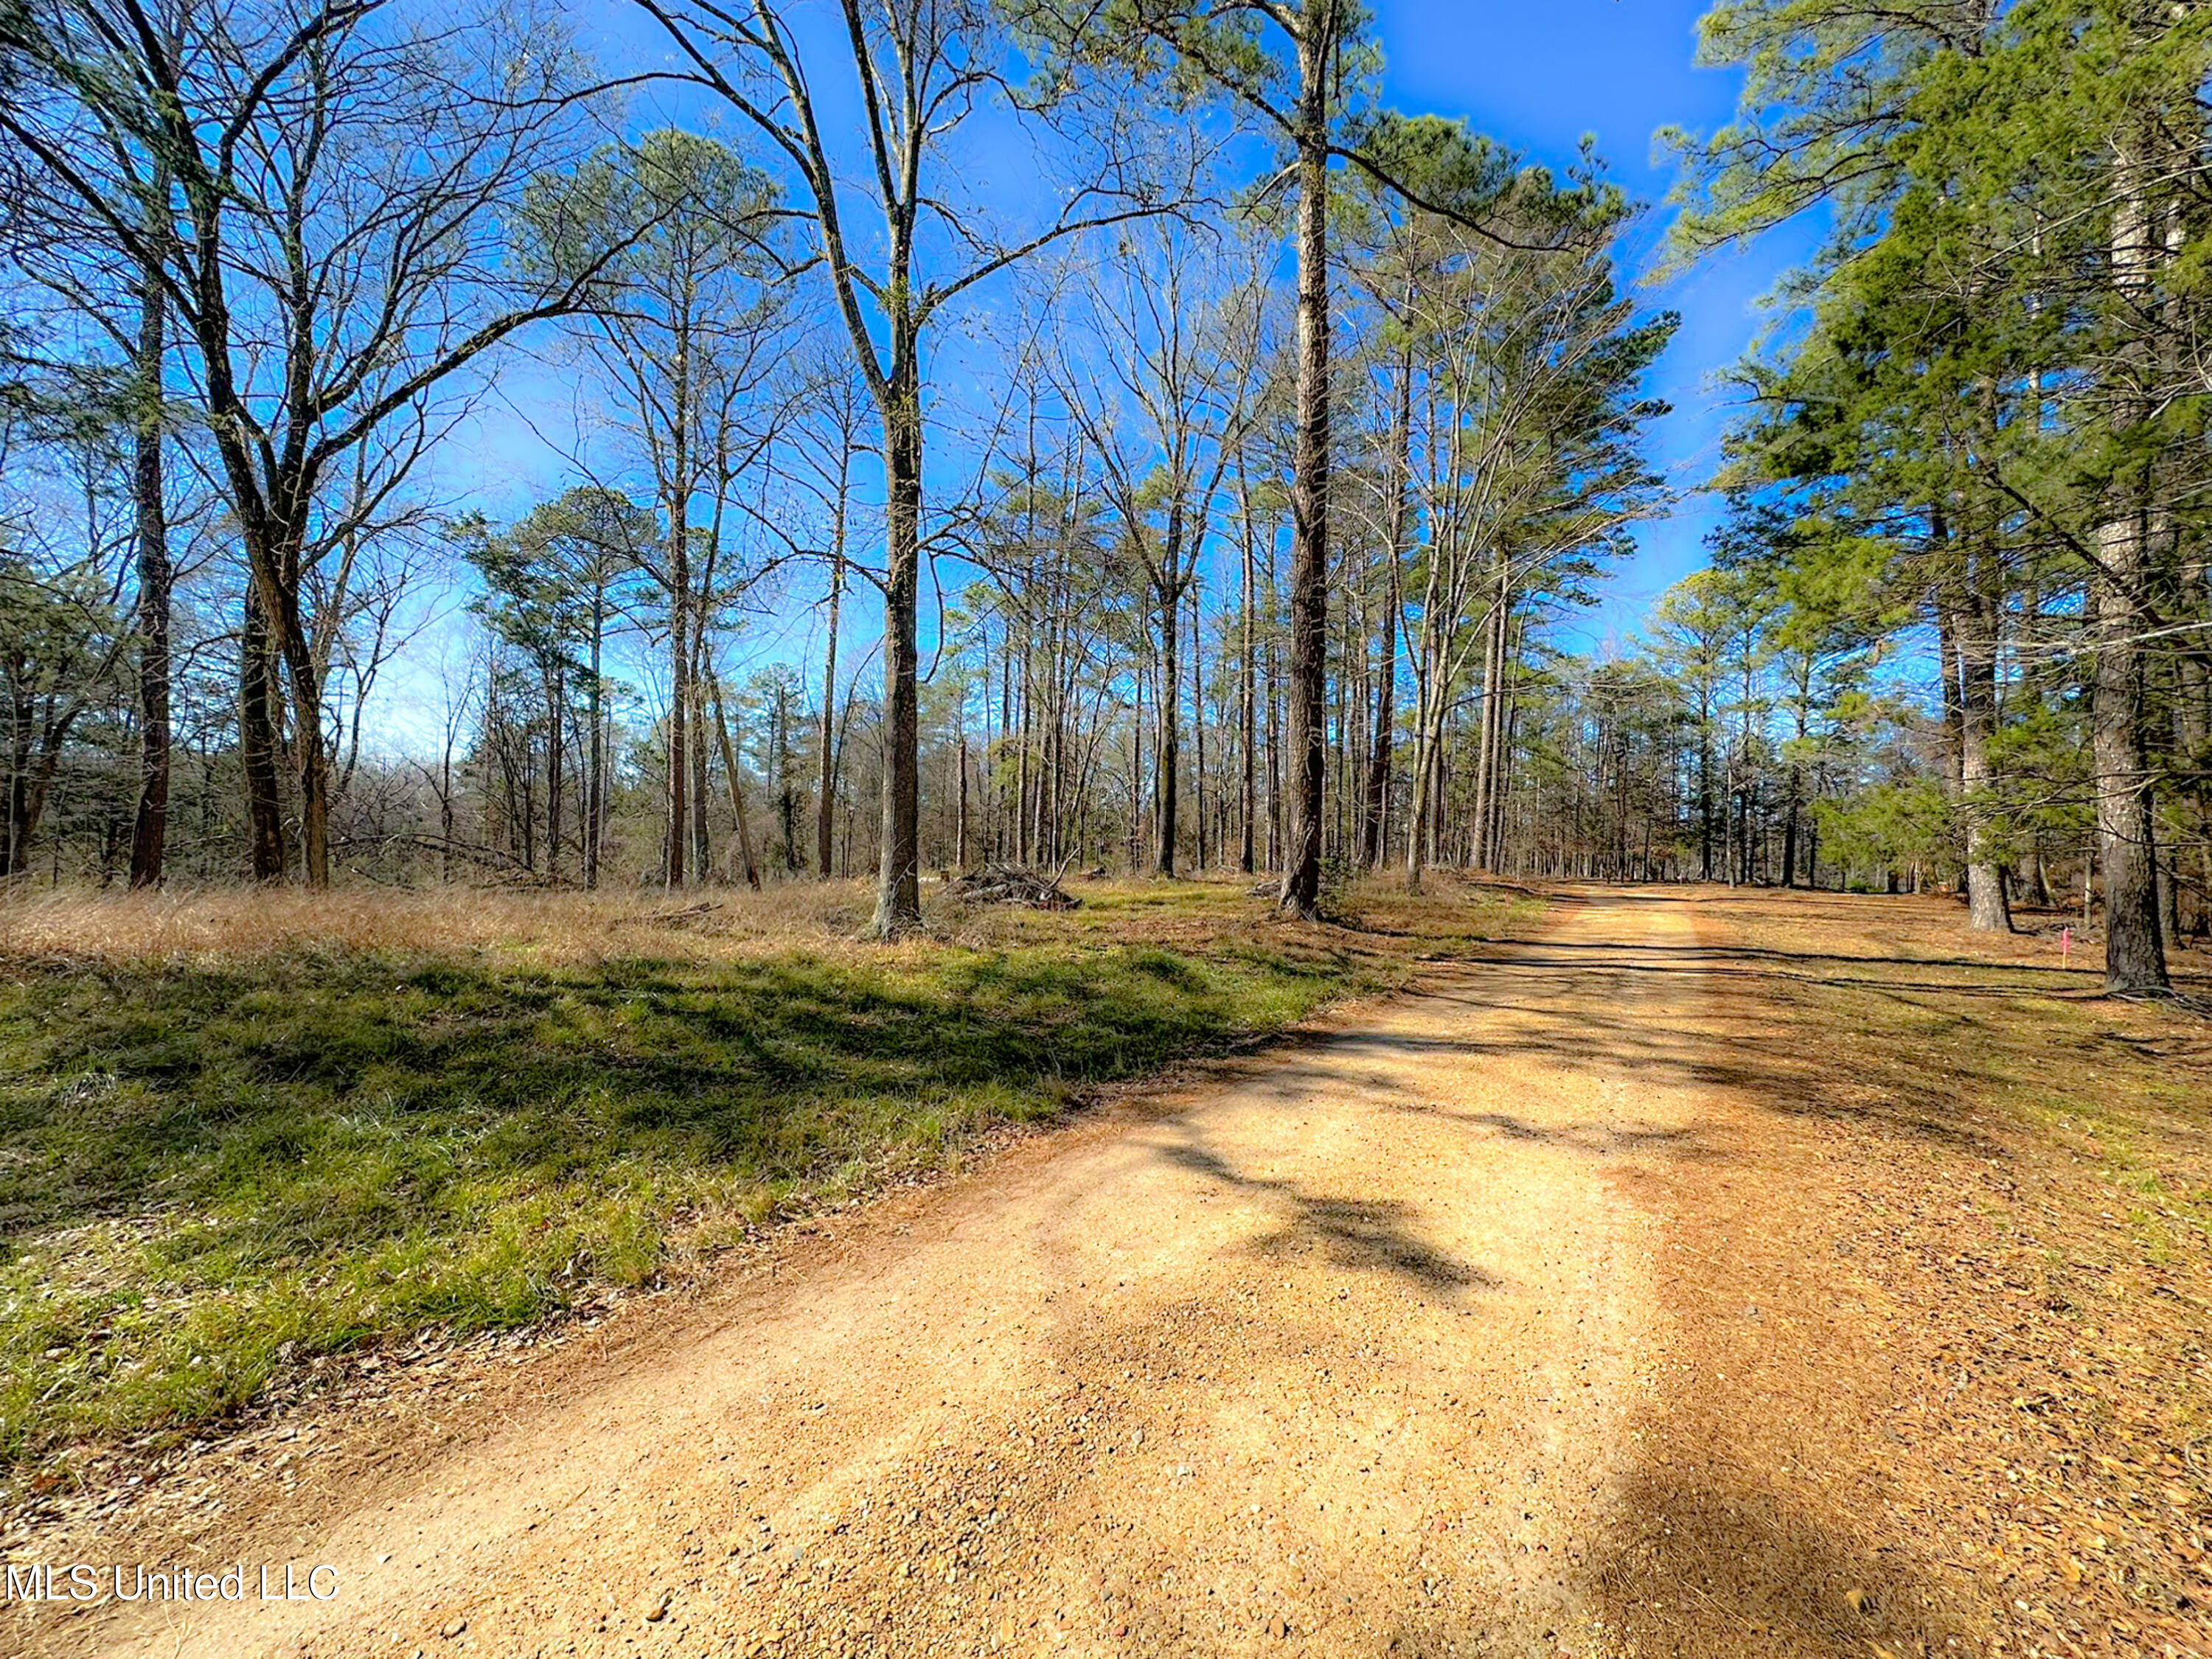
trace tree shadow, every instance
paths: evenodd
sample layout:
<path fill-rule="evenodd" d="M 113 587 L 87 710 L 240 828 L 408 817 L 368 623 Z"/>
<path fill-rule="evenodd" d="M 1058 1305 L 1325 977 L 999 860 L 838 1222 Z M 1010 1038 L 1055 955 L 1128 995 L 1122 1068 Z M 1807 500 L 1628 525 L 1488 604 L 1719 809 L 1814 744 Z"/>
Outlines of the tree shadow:
<path fill-rule="evenodd" d="M 1258 1255 L 1274 1256 L 1299 1254 L 1319 1244 L 1335 1265 L 1356 1271 L 1395 1274 L 1430 1292 L 1504 1289 L 1504 1280 L 1425 1243 L 1412 1230 L 1413 1207 L 1397 1200 L 1315 1195 L 1291 1181 L 1240 1173 L 1212 1150 L 1187 1140 L 1160 1149 L 1165 1160 L 1212 1182 L 1246 1192 L 1265 1194 L 1289 1214 L 1287 1222 L 1249 1247 Z"/>
<path fill-rule="evenodd" d="M 1881 1644 L 1897 1653 L 1942 1652 L 1954 1638 L 1967 1651 L 1980 1624 L 1964 1584 L 1939 1577 L 1906 1543 L 1876 1544 L 1822 1514 L 1815 1488 L 1799 1494 L 1771 1489 L 1711 1449 L 1701 1465 L 1666 1467 L 1650 1462 L 1633 1470 L 1622 1496 L 1626 1521 L 1584 1565 L 1585 1586 L 1601 1607 L 1607 1627 L 1636 1650 L 1703 1655 L 1779 1651 L 1857 1658 Z M 1694 1451 L 1699 1442 L 1692 1433 L 1677 1440 Z"/>
<path fill-rule="evenodd" d="M 1257 951 L 1224 974 L 1154 951 L 1114 948 L 1075 955 L 981 954 L 907 973 L 798 957 L 700 965 L 633 959 L 547 971 L 369 953 L 283 958 L 241 969 L 153 964 L 92 977 L 61 972 L 19 973 L 0 986 L 0 1237 L 170 1206 L 201 1211 L 199 1246 L 369 1244 L 421 1224 L 447 1224 L 446 1191 L 509 1181 L 535 1185 L 614 1170 L 775 1182 L 800 1181 L 979 1105 L 1016 1116 L 1057 1110 L 1068 1088 L 1144 1073 L 1183 1055 L 1230 1052 L 1251 1038 L 1253 1006 L 1279 994 L 1310 997 L 1310 969 Z"/>

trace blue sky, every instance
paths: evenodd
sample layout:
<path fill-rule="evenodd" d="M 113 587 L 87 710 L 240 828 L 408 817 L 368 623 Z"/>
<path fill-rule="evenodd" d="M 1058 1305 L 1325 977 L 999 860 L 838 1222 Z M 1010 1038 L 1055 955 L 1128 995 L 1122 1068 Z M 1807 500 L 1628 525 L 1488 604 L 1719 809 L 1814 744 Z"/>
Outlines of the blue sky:
<path fill-rule="evenodd" d="M 1655 209 L 1643 243 L 1655 242 L 1668 216 L 1662 204 L 1675 178 L 1671 157 L 1654 150 L 1653 134 L 1668 125 L 1706 133 L 1729 118 L 1741 82 L 1735 72 L 1694 68 L 1696 21 L 1707 7 L 1698 0 L 1540 0 L 1518 4 L 1491 0 L 1370 0 L 1386 59 L 1386 96 L 1401 109 L 1466 118 L 1472 125 L 1540 160 L 1565 161 L 1584 132 L 1594 134 L 1617 179 Z M 1670 283 L 1645 290 L 1650 305 L 1680 311 L 1683 325 L 1656 373 L 1654 390 L 1675 407 L 1651 437 L 1651 453 L 1679 488 L 1690 489 L 1710 472 L 1729 410 L 1711 382 L 1744 352 L 1762 324 L 1758 302 L 1784 270 L 1811 252 L 1814 230 L 1789 226 L 1741 253 L 1717 257 Z M 1577 629 L 1586 649 L 1620 646 L 1634 632 L 1659 592 L 1705 561 L 1700 543 L 1715 516 L 1707 500 L 1692 495 L 1670 520 L 1642 527 L 1638 559 L 1617 572 L 1607 605 Z"/>
<path fill-rule="evenodd" d="M 1704 0 L 1370 0 L 1385 60 L 1384 100 L 1402 111 L 1460 118 L 1539 162 L 1565 164 L 1585 133 L 1594 135 L 1616 179 L 1652 210 L 1634 242 L 1632 257 L 1647 264 L 1669 217 L 1663 201 L 1675 178 L 1672 158 L 1654 147 L 1654 132 L 1668 125 L 1707 132 L 1729 118 L 1740 84 L 1735 73 L 1695 67 L 1696 26 Z M 1711 471 L 1730 410 L 1715 378 L 1742 354 L 1762 325 L 1759 301 L 1783 271 L 1811 252 L 1814 228 L 1791 226 L 1741 252 L 1719 256 L 1663 285 L 1644 285 L 1645 303 L 1680 312 L 1683 325 L 1655 374 L 1653 390 L 1675 407 L 1650 435 L 1650 453 L 1679 489 L 1691 493 Z M 559 449 L 574 444 L 580 385 L 574 369 L 549 365 L 507 371 L 501 398 L 485 409 L 440 469 L 443 483 L 495 516 L 511 516 L 571 481 Z M 1607 654 L 1630 648 L 1655 599 L 1705 559 L 1701 543 L 1715 516 L 1710 499 L 1692 492 L 1671 517 L 1641 526 L 1638 557 L 1616 569 L 1602 605 L 1562 625 L 1560 644 Z M 577 15 L 581 41 L 610 70 L 666 61 L 666 46 L 623 0 L 586 0 Z M 818 625 L 810 607 L 757 632 L 739 656 L 808 657 L 818 651 Z M 688 96 L 632 109 L 630 125 L 702 124 L 753 149 L 752 140 Z M 980 208 L 1029 206 L 1037 179 L 1014 169 L 995 184 L 987 163 L 969 178 Z M 957 384 L 988 399 L 993 393 L 957 349 L 938 361 L 939 389 L 962 403 Z M 817 88 L 833 106 L 846 94 L 835 50 L 825 54 Z M 848 608 L 853 645 L 864 650 L 877 625 L 866 602 Z M 428 702 L 404 673 L 393 688 L 403 703 Z M 941 453 L 932 471 L 941 485 L 958 458 Z M 1007 296 L 983 290 L 976 311 L 996 312 Z"/>

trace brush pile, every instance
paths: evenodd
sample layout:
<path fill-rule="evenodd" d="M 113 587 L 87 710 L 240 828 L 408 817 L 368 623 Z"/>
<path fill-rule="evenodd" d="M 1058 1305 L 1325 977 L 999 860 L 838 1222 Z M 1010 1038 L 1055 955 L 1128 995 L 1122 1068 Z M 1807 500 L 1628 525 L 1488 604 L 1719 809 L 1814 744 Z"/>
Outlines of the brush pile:
<path fill-rule="evenodd" d="M 984 866 L 952 879 L 948 890 L 967 903 L 1018 904 L 1041 910 L 1060 911 L 1079 908 L 1081 900 L 1062 889 L 1058 874 L 1048 875 L 1012 866 L 994 864 Z"/>

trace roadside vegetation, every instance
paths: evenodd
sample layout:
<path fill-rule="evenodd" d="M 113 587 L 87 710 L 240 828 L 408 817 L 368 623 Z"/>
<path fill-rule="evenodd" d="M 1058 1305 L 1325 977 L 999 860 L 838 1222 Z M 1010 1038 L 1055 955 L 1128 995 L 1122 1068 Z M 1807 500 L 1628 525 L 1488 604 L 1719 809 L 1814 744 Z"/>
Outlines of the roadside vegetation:
<path fill-rule="evenodd" d="M 30 901 L 0 913 L 0 1454 L 16 1465 L 62 1442 L 191 1427 L 252 1401 L 283 1370 L 436 1326 L 457 1332 L 533 1325 L 599 1288 L 641 1285 L 709 1255 L 761 1223 L 951 1163 L 993 1127 L 1043 1121 L 1099 1085 L 1281 1030 L 1330 999 L 1401 985 L 1419 958 L 1500 929 L 1528 906 L 1493 890 L 1465 889 L 1418 902 L 1377 890 L 1349 895 L 1346 925 L 1279 922 L 1243 883 L 1085 884 L 1083 908 L 1058 915 L 939 907 L 931 936 L 890 945 L 853 941 L 870 899 L 857 884 L 713 897 L 244 893 Z"/>
<path fill-rule="evenodd" d="M 1716 1249 L 1731 1257 L 1712 1306 L 1763 1304 L 1808 1261 L 1822 1263 L 1814 1319 L 1832 1319 L 1832 1340 L 1879 1349 L 1882 1392 L 1846 1407 L 1850 1429 L 1907 1533 L 1948 1540 L 1957 1570 L 1993 1589 L 1993 1604 L 2045 1652 L 2199 1652 L 2212 1595 L 2212 1025 L 2193 1010 L 2102 996 L 2099 952 L 2063 954 L 2057 933 L 1960 938 L 1955 901 L 1745 893 L 1706 902 L 1744 950 L 1729 969 L 1760 1039 L 1729 1054 L 1763 1109 L 1801 1121 L 1813 1138 L 1790 1143 L 1794 1158 L 1733 1195 L 1692 1185 Z M 1791 1171 L 1824 1165 L 1850 1171 L 1836 1207 L 1795 1216 L 1781 1194 Z M 1788 1462 L 1786 1413 L 1764 1446 L 1735 1429 L 1730 1460 L 1747 1472 Z M 2212 1007 L 2212 962 L 2186 950 L 2173 955 L 2175 986 L 2192 1004 Z M 1734 1347 L 1711 1362 L 1733 1377 L 1765 1362 L 1761 1327 L 1739 1321 Z M 1818 1370 L 1785 1373 L 1770 1387 L 1802 1390 Z"/>

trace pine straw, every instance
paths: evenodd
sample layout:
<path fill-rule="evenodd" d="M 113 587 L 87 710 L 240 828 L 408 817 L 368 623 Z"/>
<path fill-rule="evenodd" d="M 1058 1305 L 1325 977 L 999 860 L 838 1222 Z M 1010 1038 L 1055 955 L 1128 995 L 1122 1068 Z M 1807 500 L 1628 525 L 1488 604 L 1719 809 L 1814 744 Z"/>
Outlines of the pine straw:
<path fill-rule="evenodd" d="M 2094 953 L 2063 969 L 2056 938 L 1971 936 L 1961 909 L 1945 901 L 1743 893 L 1713 896 L 1711 960 L 1727 980 L 1722 1013 L 1741 1034 L 1726 1058 L 1744 1109 L 1680 1176 L 1675 1206 L 1683 1364 L 1697 1376 L 1655 1440 L 1705 1449 L 1690 1464 L 1650 1470 L 1637 1498 L 1671 1529 L 1650 1555 L 1610 1563 L 1625 1625 L 1673 1651 L 1729 1651 L 1749 1626 L 1833 1653 L 2187 1656 L 2212 1655 L 2212 1038 L 2185 1010 L 2102 1000 Z M 1735 1560 L 1799 1593 L 1765 1607 L 1734 1579 Z M 2201 952 L 2175 962 L 2184 990 L 2212 990 Z"/>

